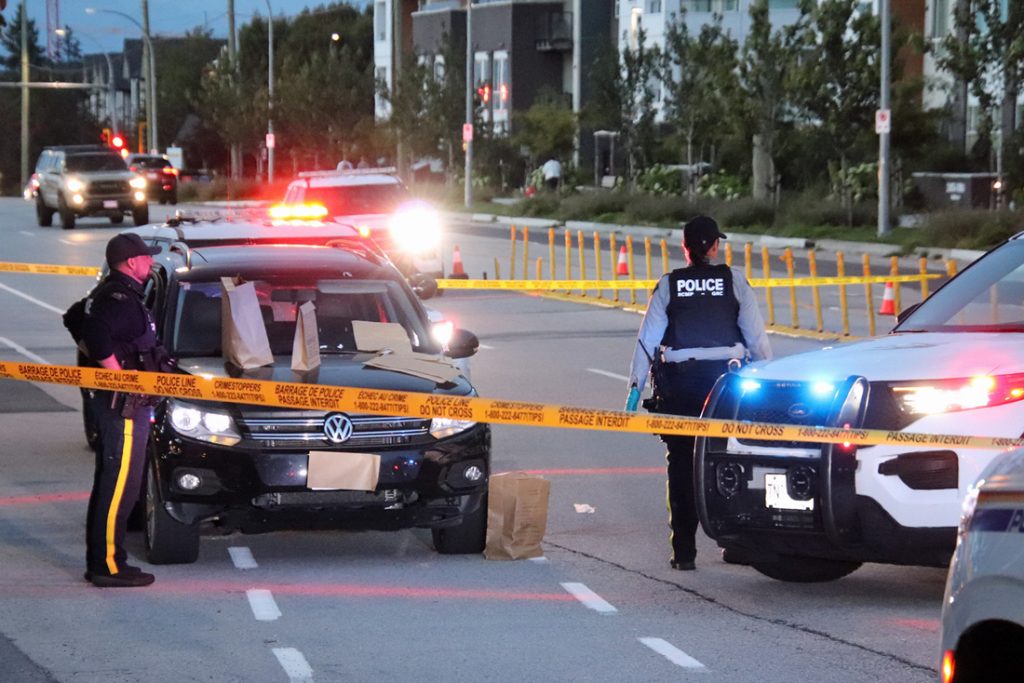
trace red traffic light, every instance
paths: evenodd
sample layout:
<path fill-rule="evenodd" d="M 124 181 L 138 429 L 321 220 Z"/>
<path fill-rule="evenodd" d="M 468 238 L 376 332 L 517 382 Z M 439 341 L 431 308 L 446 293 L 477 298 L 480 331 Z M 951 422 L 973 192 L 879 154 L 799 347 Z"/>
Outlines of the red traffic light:
<path fill-rule="evenodd" d="M 111 137 L 110 142 L 111 146 L 119 150 L 125 147 L 125 142 L 124 137 L 120 134 L 115 134 Z"/>

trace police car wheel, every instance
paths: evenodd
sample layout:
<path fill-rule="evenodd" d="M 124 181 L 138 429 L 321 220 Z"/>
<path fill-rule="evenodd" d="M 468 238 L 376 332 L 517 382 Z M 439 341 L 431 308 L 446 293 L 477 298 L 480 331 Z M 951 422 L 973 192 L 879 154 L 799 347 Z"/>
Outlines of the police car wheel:
<path fill-rule="evenodd" d="M 183 524 L 172 518 L 165 509 L 153 467 L 148 470 L 146 485 L 145 514 L 146 515 L 144 532 L 147 561 L 153 564 L 185 564 L 194 562 L 198 559 L 200 537 L 198 524 L 189 525 Z"/>
<path fill-rule="evenodd" d="M 811 583 L 833 581 L 850 574 L 861 566 L 861 562 L 783 555 L 776 560 L 768 561 L 756 561 L 749 563 L 753 568 L 764 575 L 779 581 L 801 583 Z"/>
<path fill-rule="evenodd" d="M 458 526 L 436 528 L 432 530 L 432 537 L 435 548 L 439 554 L 475 554 L 483 552 L 486 538 L 487 511 L 488 503 L 486 494 L 484 493 L 476 510 L 464 516 L 462 521 Z"/>

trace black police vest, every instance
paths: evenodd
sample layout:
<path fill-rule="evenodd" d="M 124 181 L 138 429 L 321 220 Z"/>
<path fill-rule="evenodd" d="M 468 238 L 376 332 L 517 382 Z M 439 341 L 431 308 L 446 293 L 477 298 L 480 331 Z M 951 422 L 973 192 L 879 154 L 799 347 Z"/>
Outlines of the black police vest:
<path fill-rule="evenodd" d="M 86 299 L 85 314 L 90 316 L 93 301 L 105 298 L 113 298 L 129 306 L 137 306 L 145 323 L 139 334 L 130 339 L 115 339 L 114 355 L 124 369 L 152 369 L 146 367 L 145 356 L 149 355 L 158 345 L 155 322 L 150 312 L 143 303 L 138 293 L 125 284 L 109 277 Z"/>
<path fill-rule="evenodd" d="M 731 346 L 744 340 L 738 325 L 739 304 L 734 292 L 732 271 L 727 265 L 699 265 L 675 270 L 670 273 L 668 279 L 670 300 L 667 307 L 668 325 L 661 344 L 676 349 Z"/>

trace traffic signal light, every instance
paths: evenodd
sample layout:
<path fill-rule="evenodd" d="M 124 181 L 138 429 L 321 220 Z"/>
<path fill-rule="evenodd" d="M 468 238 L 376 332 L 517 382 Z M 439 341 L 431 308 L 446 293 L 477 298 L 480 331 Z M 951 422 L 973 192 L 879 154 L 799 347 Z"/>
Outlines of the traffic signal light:
<path fill-rule="evenodd" d="M 103 128 L 101 134 L 101 139 L 103 143 L 107 145 L 111 145 L 112 132 L 110 128 Z"/>
<path fill-rule="evenodd" d="M 110 141 L 110 145 L 119 151 L 125 147 L 125 140 L 122 134 L 116 133 L 111 136 Z"/>

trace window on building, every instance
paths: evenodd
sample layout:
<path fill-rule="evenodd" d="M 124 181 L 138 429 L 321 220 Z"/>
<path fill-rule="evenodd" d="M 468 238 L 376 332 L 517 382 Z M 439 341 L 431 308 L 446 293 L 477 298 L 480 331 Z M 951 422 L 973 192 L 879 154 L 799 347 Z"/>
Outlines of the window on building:
<path fill-rule="evenodd" d="M 739 7 L 739 0 L 682 0 L 682 6 L 690 12 L 702 12 L 707 13 L 712 12 L 716 13 L 733 12 L 738 11 Z"/>
<path fill-rule="evenodd" d="M 931 37 L 936 38 L 942 38 L 949 34 L 951 26 L 951 21 L 950 0 L 932 0 L 932 16 Z"/>
<path fill-rule="evenodd" d="M 374 15 L 375 33 L 376 40 L 381 41 L 387 40 L 387 23 L 388 15 L 386 2 L 379 1 L 375 3 Z"/>
<path fill-rule="evenodd" d="M 646 12 L 652 14 L 657 14 L 662 12 L 662 0 L 647 0 L 647 7 Z"/>
<path fill-rule="evenodd" d="M 508 51 L 498 51 L 493 54 L 493 81 L 494 87 L 493 98 L 494 102 L 493 111 L 493 119 L 496 132 L 503 133 L 507 132 L 511 105 L 510 65 Z"/>
<path fill-rule="evenodd" d="M 492 106 L 493 94 L 493 83 L 491 69 L 491 61 L 490 54 L 486 52 L 477 52 L 474 56 L 474 86 L 476 90 L 478 102 L 482 108 L 482 116 L 485 121 L 490 121 L 490 114 Z"/>
<path fill-rule="evenodd" d="M 442 82 L 445 76 L 445 59 L 443 55 L 437 55 L 434 59 L 433 72 L 435 81 Z"/>
<path fill-rule="evenodd" d="M 769 0 L 769 10 L 784 10 L 797 9 L 799 4 L 799 0 Z"/>

